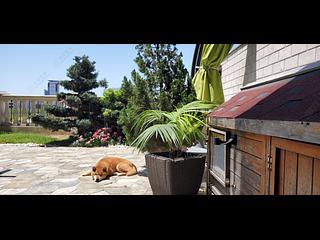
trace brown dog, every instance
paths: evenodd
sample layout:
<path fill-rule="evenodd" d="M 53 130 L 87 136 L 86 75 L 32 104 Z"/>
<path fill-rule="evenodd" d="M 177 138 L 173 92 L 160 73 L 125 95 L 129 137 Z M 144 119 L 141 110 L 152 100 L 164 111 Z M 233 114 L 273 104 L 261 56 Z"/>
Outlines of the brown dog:
<path fill-rule="evenodd" d="M 123 173 L 119 175 L 125 175 L 130 176 L 136 174 L 137 174 L 137 169 L 135 165 L 131 162 L 123 158 L 111 156 L 106 156 L 99 159 L 95 166 L 93 166 L 91 171 L 82 175 L 83 176 L 89 176 L 91 175 L 93 179 L 97 182 L 98 182 L 108 177 L 114 175 L 116 172 Z"/>

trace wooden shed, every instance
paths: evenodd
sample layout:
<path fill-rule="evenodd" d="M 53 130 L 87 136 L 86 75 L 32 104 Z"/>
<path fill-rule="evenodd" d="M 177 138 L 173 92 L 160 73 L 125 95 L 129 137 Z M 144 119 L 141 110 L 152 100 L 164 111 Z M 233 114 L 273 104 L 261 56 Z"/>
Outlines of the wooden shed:
<path fill-rule="evenodd" d="M 257 84 L 243 88 L 239 93 L 207 115 L 207 121 L 210 126 L 208 133 L 207 194 L 268 194 L 272 195 L 293 194 L 305 194 L 309 195 L 320 194 L 320 69 L 315 69 L 266 83 Z"/>

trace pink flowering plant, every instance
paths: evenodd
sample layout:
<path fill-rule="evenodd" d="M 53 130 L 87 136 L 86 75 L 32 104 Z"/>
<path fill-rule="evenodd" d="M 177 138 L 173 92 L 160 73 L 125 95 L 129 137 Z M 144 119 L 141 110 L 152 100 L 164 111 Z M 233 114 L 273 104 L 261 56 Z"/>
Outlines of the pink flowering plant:
<path fill-rule="evenodd" d="M 79 138 L 75 141 L 73 145 L 75 146 L 86 147 L 94 147 L 103 146 L 114 145 L 120 142 L 117 132 L 114 131 L 114 133 L 111 129 L 103 128 L 99 128 L 101 129 L 97 129 L 92 135 L 92 132 L 79 136 Z"/>

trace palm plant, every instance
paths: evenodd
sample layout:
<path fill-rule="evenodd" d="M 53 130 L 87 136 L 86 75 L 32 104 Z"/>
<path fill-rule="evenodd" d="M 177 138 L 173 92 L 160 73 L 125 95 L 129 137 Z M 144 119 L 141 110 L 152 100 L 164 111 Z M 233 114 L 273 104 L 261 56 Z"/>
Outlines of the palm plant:
<path fill-rule="evenodd" d="M 217 104 L 211 102 L 195 101 L 178 108 L 173 112 L 169 112 L 158 110 L 147 110 L 141 113 L 136 119 L 133 128 L 138 129 L 138 136 L 131 145 L 135 147 L 140 151 L 146 151 L 153 152 L 166 150 L 169 152 L 174 152 L 177 154 L 188 146 L 190 146 L 196 142 L 204 139 L 204 135 L 202 129 L 206 124 L 204 121 L 204 115 L 209 110 L 217 106 Z"/>

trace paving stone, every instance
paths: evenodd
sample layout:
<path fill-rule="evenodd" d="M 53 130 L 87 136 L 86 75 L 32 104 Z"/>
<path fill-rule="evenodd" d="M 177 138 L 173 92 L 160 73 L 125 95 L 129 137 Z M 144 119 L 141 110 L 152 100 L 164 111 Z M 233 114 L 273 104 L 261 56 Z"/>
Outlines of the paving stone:
<path fill-rule="evenodd" d="M 36 159 L 39 160 L 50 160 L 51 158 L 52 157 L 42 156 L 37 156 Z"/>
<path fill-rule="evenodd" d="M 14 163 L 18 165 L 21 164 L 28 163 L 32 162 L 32 160 L 15 160 Z"/>
<path fill-rule="evenodd" d="M 46 166 L 48 167 L 43 167 L 36 171 L 35 174 L 43 174 L 55 172 L 58 172 L 59 168 L 58 170 L 58 167 L 52 167 Z"/>
<path fill-rule="evenodd" d="M 81 164 L 77 166 L 80 167 L 87 168 L 88 166 L 88 168 L 92 167 L 92 164 Z"/>
<path fill-rule="evenodd" d="M 110 180 L 103 180 L 97 183 L 100 185 L 108 185 L 114 183 Z"/>
<path fill-rule="evenodd" d="M 9 189 L 13 188 L 11 189 L 27 188 L 25 189 L 32 187 L 32 180 L 27 180 L 22 181 L 12 181 L 8 184 L 4 185 L 3 188 Z"/>
<path fill-rule="evenodd" d="M 0 159 L 0 163 L 3 162 L 13 161 L 11 160 L 13 159 Z"/>
<path fill-rule="evenodd" d="M 134 183 L 138 181 L 138 179 L 120 179 L 116 182 L 120 184 Z"/>
<path fill-rule="evenodd" d="M 120 188 L 110 188 L 103 190 L 106 191 L 108 194 L 113 195 L 132 195 L 130 194 L 129 194 L 129 190 Z"/>
<path fill-rule="evenodd" d="M 55 184 L 39 184 L 37 185 L 32 187 L 27 190 L 26 193 L 31 194 L 49 194 L 59 189 L 59 185 Z"/>
<path fill-rule="evenodd" d="M 74 186 L 78 184 L 79 184 L 79 180 L 76 178 L 71 178 L 69 179 L 55 179 L 50 181 L 50 183 L 55 183 L 59 185 L 60 187 L 65 188 Z"/>
<path fill-rule="evenodd" d="M 14 188 L 12 189 L 4 189 L 0 190 L 0 195 L 12 195 L 17 194 L 26 190 L 28 189 L 26 188 Z"/>
<path fill-rule="evenodd" d="M 97 183 L 93 181 L 90 183 L 86 183 L 80 182 L 79 187 L 83 188 L 84 189 L 101 189 L 106 185 L 100 185 Z"/>
<path fill-rule="evenodd" d="M 74 191 L 75 189 L 76 191 L 76 186 L 72 186 L 74 187 L 61 188 L 53 192 L 52 195 L 63 195 L 68 194 Z"/>
<path fill-rule="evenodd" d="M 40 178 L 45 180 L 54 179 L 54 177 L 55 177 L 60 173 L 56 172 L 54 173 L 48 173 L 43 175 L 43 173 L 41 174 L 42 176 Z"/>
<path fill-rule="evenodd" d="M 0 144 L 0 168 L 9 168 L 13 170 L 3 174 L 8 176 L 13 175 L 17 177 L 0 177 L 0 194 L 17 194 L 21 195 L 28 194 L 35 194 L 39 195 L 46 194 L 93 194 L 102 195 L 115 194 L 119 195 L 124 194 L 152 194 L 152 192 L 146 175 L 144 154 L 132 153 L 132 148 L 125 146 L 116 146 L 97 148 L 75 148 L 59 147 L 42 148 L 36 145 L 24 144 L 6 145 L 8 144 Z M 129 177 L 125 176 L 113 176 L 98 183 L 93 181 L 91 177 L 84 177 L 80 175 L 90 170 L 90 167 L 101 157 L 106 155 L 123 157 L 133 162 L 138 168 L 138 175 Z M 14 159 L 10 156 L 14 155 Z"/>
<path fill-rule="evenodd" d="M 78 186 L 76 190 L 71 193 L 71 194 L 78 195 L 78 194 L 91 195 L 98 192 L 104 190 L 102 189 L 95 189 L 97 188 L 93 189 L 83 188 Z"/>
<path fill-rule="evenodd" d="M 0 180 L 0 184 L 3 186 L 11 183 L 12 182 L 12 178 L 7 178 L 1 177 Z"/>
<path fill-rule="evenodd" d="M 93 195 L 111 195 L 105 191 L 100 191 L 98 192 L 91 194 Z"/>
<path fill-rule="evenodd" d="M 51 181 L 51 182 L 66 183 L 70 182 L 77 181 L 77 178 L 57 178 Z"/>
<path fill-rule="evenodd" d="M 24 171 L 24 169 L 13 168 L 11 168 L 13 167 L 7 168 L 11 170 L 4 173 L 0 175 L 2 176 L 14 176 Z"/>

